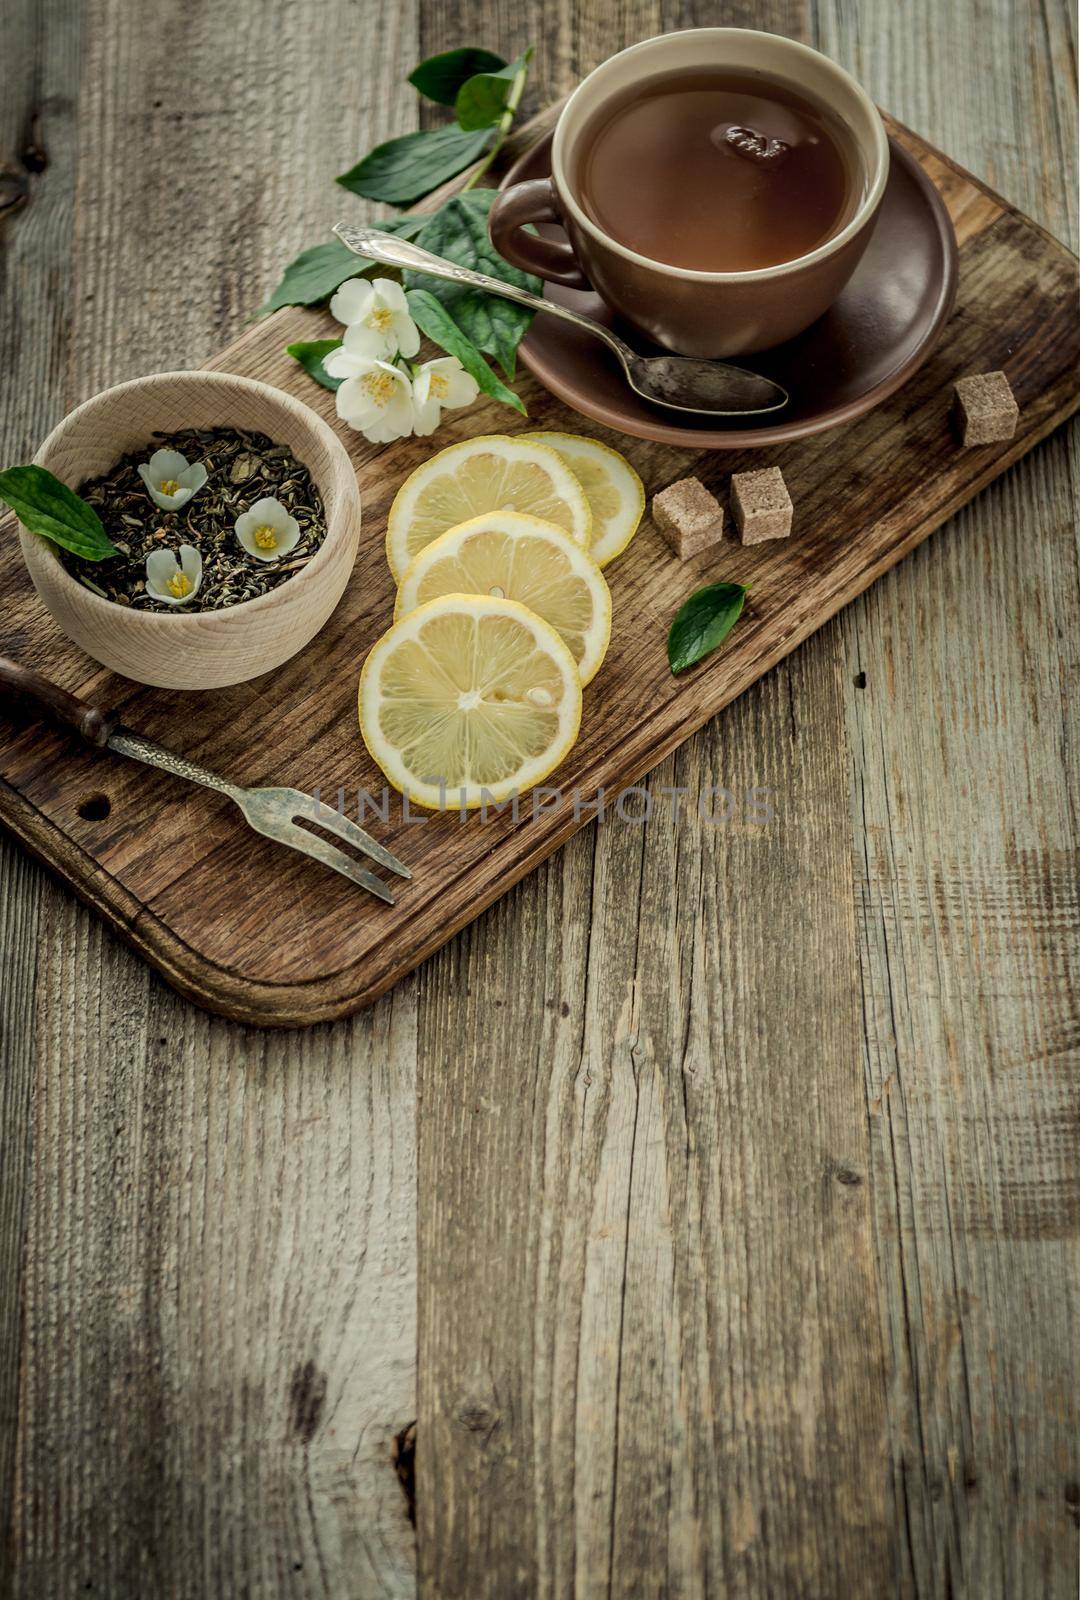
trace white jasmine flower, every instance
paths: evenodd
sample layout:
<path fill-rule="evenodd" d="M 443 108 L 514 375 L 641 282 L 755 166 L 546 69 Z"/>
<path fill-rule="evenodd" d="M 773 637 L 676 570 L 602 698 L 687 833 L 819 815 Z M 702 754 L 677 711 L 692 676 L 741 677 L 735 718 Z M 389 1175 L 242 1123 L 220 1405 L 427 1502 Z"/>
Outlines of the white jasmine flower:
<path fill-rule="evenodd" d="M 181 452 L 159 448 L 151 457 L 149 463 L 140 463 L 137 468 L 154 503 L 164 510 L 177 510 L 184 506 L 207 481 L 207 469 L 202 462 L 190 464 Z"/>
<path fill-rule="evenodd" d="M 335 350 L 323 360 L 330 375 L 346 378 L 336 393 L 337 413 L 346 423 L 360 431 L 372 442 L 383 443 L 407 436 L 413 431 L 414 409 L 412 384 L 408 376 L 397 367 L 382 361 L 361 359 Z M 346 371 L 345 361 L 351 363 Z"/>
<path fill-rule="evenodd" d="M 477 381 L 465 371 L 457 357 L 449 356 L 424 363 L 420 368 L 413 383 L 413 395 L 415 412 L 414 430 L 417 435 L 429 435 L 438 425 L 443 409 L 467 406 L 477 398 L 479 387 Z"/>
<path fill-rule="evenodd" d="M 236 518 L 234 528 L 240 544 L 250 556 L 263 561 L 273 561 L 285 556 L 295 547 L 301 535 L 299 523 L 275 497 L 264 497 Z"/>
<path fill-rule="evenodd" d="M 330 313 L 347 328 L 343 347 L 352 355 L 371 360 L 390 359 L 399 354 L 408 359 L 418 352 L 421 337 L 408 312 L 405 292 L 399 283 L 385 278 L 370 280 L 357 278 L 348 280 L 337 289 L 330 302 Z"/>
<path fill-rule="evenodd" d="M 146 592 L 155 601 L 169 605 L 180 605 L 190 602 L 197 594 L 202 580 L 202 561 L 199 551 L 190 544 L 181 544 L 178 552 L 166 549 L 153 550 L 146 558 Z"/>

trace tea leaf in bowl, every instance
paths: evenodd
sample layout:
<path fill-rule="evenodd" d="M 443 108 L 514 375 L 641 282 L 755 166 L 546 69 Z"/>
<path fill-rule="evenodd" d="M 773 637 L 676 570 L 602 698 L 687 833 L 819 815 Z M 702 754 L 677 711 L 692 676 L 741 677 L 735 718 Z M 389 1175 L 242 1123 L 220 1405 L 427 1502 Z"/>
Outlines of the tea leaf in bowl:
<path fill-rule="evenodd" d="M 9 506 L 23 526 L 85 559 L 100 560 L 119 553 L 109 539 L 96 510 L 50 472 L 37 465 L 20 465 L 0 472 L 0 501 Z"/>
<path fill-rule="evenodd" d="M 704 658 L 722 643 L 741 614 L 748 587 L 738 583 L 722 582 L 707 586 L 697 591 L 681 606 L 672 623 L 667 642 L 669 665 L 673 674 L 679 674 Z"/>

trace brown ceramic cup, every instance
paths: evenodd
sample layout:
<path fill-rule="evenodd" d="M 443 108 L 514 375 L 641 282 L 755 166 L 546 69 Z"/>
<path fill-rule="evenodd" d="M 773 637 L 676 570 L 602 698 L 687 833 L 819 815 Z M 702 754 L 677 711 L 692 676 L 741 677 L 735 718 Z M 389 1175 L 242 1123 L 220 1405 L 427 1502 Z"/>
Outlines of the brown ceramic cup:
<path fill-rule="evenodd" d="M 500 193 L 491 207 L 489 227 L 493 245 L 507 261 L 552 282 L 574 288 L 592 288 L 614 309 L 653 341 L 673 351 L 702 358 L 720 358 L 769 348 L 796 336 L 826 311 L 849 279 L 871 238 L 888 177 L 889 147 L 881 116 L 863 89 L 842 68 L 811 48 L 776 35 L 734 28 L 705 28 L 672 33 L 639 43 L 610 58 L 586 77 L 564 105 L 553 136 L 551 178 L 519 183 Z M 854 213 L 825 243 L 798 259 L 751 271 L 718 273 L 681 268 L 640 255 L 601 230 L 582 208 L 571 181 L 585 127 L 602 103 L 659 74 L 711 65 L 781 80 L 828 108 L 840 122 L 858 170 Z M 554 221 L 566 229 L 568 244 L 526 231 L 527 225 Z"/>

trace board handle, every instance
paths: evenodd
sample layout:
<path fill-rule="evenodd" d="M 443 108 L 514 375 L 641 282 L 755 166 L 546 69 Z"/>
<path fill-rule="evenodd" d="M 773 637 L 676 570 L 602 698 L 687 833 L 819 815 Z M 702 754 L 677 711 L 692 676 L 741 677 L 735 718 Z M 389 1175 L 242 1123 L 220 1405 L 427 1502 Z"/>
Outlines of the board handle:
<path fill-rule="evenodd" d="M 97 748 L 105 747 L 116 723 L 115 718 L 69 692 L 37 671 L 21 665 L 9 658 L 0 655 L 0 703 L 15 701 L 29 702 L 56 721 L 70 728 L 84 741 Z"/>

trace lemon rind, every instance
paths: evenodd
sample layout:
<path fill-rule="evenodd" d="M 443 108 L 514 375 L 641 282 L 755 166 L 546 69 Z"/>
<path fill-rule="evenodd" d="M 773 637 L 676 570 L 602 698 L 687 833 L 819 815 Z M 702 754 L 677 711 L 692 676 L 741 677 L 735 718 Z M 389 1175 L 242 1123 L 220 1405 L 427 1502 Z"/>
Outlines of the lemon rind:
<path fill-rule="evenodd" d="M 399 583 L 409 562 L 400 560 L 395 541 L 395 532 L 399 523 L 407 529 L 409 515 L 419 490 L 414 486 L 417 479 L 426 476 L 433 464 L 452 454 L 464 457 L 481 452 L 493 443 L 510 447 L 510 452 L 522 460 L 525 451 L 531 452 L 538 449 L 555 460 L 558 468 L 558 477 L 568 476 L 577 495 L 576 519 L 580 524 L 580 540 L 575 533 L 570 535 L 587 550 L 591 535 L 592 514 L 587 497 L 569 466 L 554 449 L 536 440 L 527 439 L 522 435 L 480 435 L 458 442 L 431 456 L 408 476 L 395 495 L 388 514 L 385 541 L 386 557 L 395 581 Z"/>
<path fill-rule="evenodd" d="M 550 625 L 519 602 L 495 597 L 456 594 L 438 597 L 419 606 L 394 623 L 370 649 L 361 670 L 358 692 L 358 712 L 361 736 L 370 755 L 389 782 L 413 804 L 435 811 L 475 810 L 485 804 L 500 805 L 517 793 L 522 796 L 542 783 L 564 761 L 579 737 L 582 709 L 581 684 L 574 659 L 567 645 Z M 459 608 L 463 601 L 473 615 L 479 609 L 493 614 L 514 615 L 533 631 L 534 637 L 560 661 L 569 696 L 559 711 L 560 741 L 552 747 L 556 754 L 533 759 L 534 772 L 528 762 L 513 778 L 494 785 L 473 786 L 478 792 L 463 798 L 459 789 L 444 796 L 436 786 L 417 783 L 402 765 L 384 759 L 379 749 L 374 747 L 365 728 L 365 697 L 394 639 L 411 627 L 418 629 L 427 615 Z"/>
<path fill-rule="evenodd" d="M 631 478 L 638 509 L 637 516 L 629 530 L 614 547 L 604 551 L 602 555 L 597 554 L 597 548 L 590 542 L 590 554 L 602 570 L 612 563 L 627 548 L 639 529 L 645 512 L 646 498 L 643 482 L 636 470 L 621 452 L 605 442 L 586 435 L 580 435 L 558 430 L 547 430 L 535 433 L 525 432 L 518 436 L 538 442 L 552 438 L 558 438 L 594 449 L 604 455 L 614 458 Z M 554 446 L 548 445 L 557 455 L 559 450 Z"/>
<path fill-rule="evenodd" d="M 584 577 L 592 567 L 600 581 L 605 604 L 601 613 L 601 625 L 591 657 L 586 657 L 577 669 L 583 688 L 593 680 L 604 661 L 610 641 L 612 621 L 612 606 L 610 590 L 591 554 L 556 525 L 526 513 L 505 511 L 484 513 L 448 529 L 417 553 L 402 576 L 395 599 L 394 622 L 417 608 L 415 604 L 408 604 L 405 597 L 408 585 L 417 581 L 424 571 L 466 534 L 479 530 L 497 516 L 523 526 L 522 531 L 546 538 L 564 548 L 571 566 Z"/>

